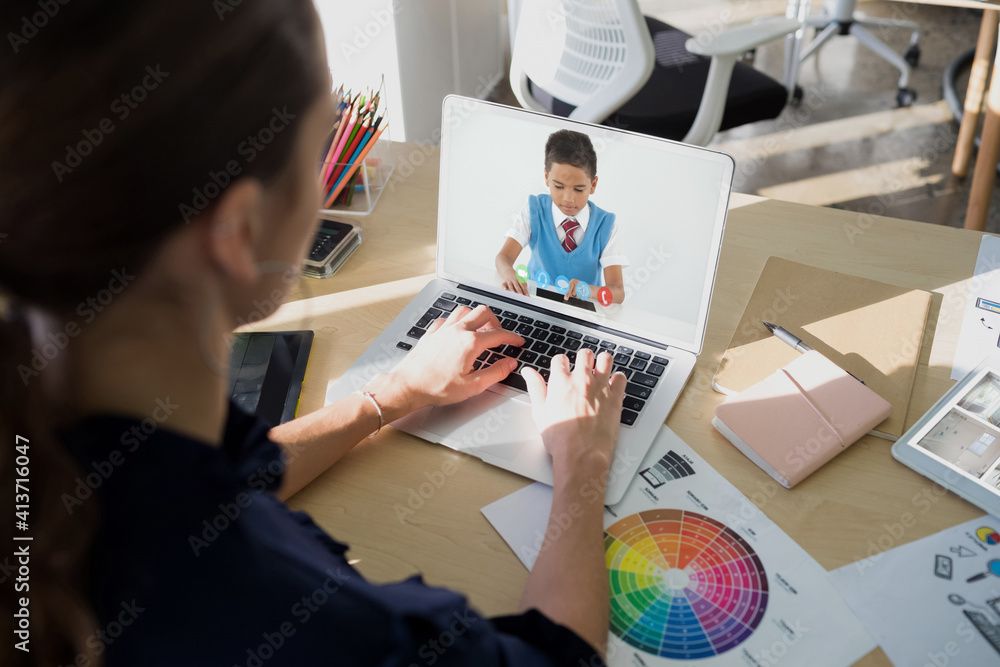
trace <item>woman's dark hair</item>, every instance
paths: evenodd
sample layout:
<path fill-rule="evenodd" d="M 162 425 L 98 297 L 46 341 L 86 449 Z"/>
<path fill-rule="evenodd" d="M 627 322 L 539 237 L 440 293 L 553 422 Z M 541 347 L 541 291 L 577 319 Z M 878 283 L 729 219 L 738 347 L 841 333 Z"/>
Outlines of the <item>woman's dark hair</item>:
<path fill-rule="evenodd" d="M 597 176 L 597 155 L 590 139 L 586 134 L 565 129 L 556 131 L 549 135 L 545 147 L 545 172 L 549 172 L 553 163 L 567 164 L 585 171 L 591 180 Z"/>
<path fill-rule="evenodd" d="M 30 590 L 15 591 L 18 558 L 0 553 L 0 623 L 2 664 L 71 664 L 81 653 L 97 664 L 92 635 L 100 621 L 90 606 L 87 584 L 87 553 L 97 521 L 96 502 L 84 502 L 70 514 L 61 499 L 87 477 L 53 432 L 54 406 L 46 403 L 39 379 L 49 354 L 61 352 L 58 340 L 32 343 L 25 317 L 26 306 L 82 328 L 79 306 L 106 288 L 117 270 L 137 276 L 165 238 L 211 204 L 235 178 L 249 176 L 273 184 L 289 164 L 302 115 L 329 88 L 315 11 L 310 0 L 71 0 L 9 0 L 0 6 L 0 210 L 0 438 L 0 493 L 12 500 L 16 478 L 29 471 L 30 511 L 27 532 L 16 530 L 14 508 L 6 500 L 0 510 L 0 541 L 11 546 L 13 534 L 30 537 Z M 30 654 L 12 648 L 20 597 L 30 597 Z M 27 471 L 17 466 L 16 436 L 27 438 Z"/>

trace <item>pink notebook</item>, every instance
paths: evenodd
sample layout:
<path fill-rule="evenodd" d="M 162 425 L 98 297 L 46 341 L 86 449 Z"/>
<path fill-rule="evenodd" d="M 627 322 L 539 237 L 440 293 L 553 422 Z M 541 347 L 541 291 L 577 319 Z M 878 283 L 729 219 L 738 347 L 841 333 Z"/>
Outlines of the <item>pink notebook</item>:
<path fill-rule="evenodd" d="M 802 355 L 761 381 L 728 399 L 716 408 L 713 425 L 749 458 L 786 488 L 793 487 L 889 416 L 892 410 L 891 404 L 815 350 Z"/>

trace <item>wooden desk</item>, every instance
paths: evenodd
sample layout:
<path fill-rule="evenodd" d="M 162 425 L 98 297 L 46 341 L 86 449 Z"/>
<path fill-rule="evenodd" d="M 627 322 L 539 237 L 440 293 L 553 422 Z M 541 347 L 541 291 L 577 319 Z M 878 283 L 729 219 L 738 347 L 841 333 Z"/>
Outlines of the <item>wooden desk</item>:
<path fill-rule="evenodd" d="M 868 436 L 791 491 L 783 489 L 736 450 L 709 424 L 715 406 L 724 399 L 709 384 L 765 261 L 769 255 L 935 292 L 907 424 L 912 424 L 952 383 L 948 378 L 981 233 L 740 195 L 733 195 L 703 353 L 667 424 L 829 570 L 878 552 L 878 544 L 898 546 L 980 515 L 981 511 L 892 460 L 889 441 Z M 365 442 L 292 499 L 290 505 L 307 511 L 334 536 L 349 543 L 359 570 L 374 581 L 394 580 L 421 572 L 428 583 L 464 591 L 476 607 L 488 614 L 513 613 L 528 573 L 479 512 L 481 507 L 527 484 L 528 480 L 389 428 L 374 440 Z M 376 246 L 398 242 L 387 233 L 367 239 L 369 254 L 351 260 L 351 281 L 391 273 L 392 280 L 357 288 L 336 290 L 332 281 L 330 294 L 287 304 L 256 329 L 306 326 L 317 331 L 300 410 L 305 413 L 322 406 L 327 381 L 340 376 L 431 276 L 404 276 L 391 252 L 383 252 Z M 425 198 L 423 207 L 400 205 L 421 230 L 433 229 L 437 200 Z M 436 191 L 436 151 L 413 179 Z M 889 664 L 878 649 L 859 664 Z M 378 207 L 393 208 L 392 193 L 387 193 Z M 358 266 L 362 257 L 374 258 L 375 266 Z"/>
<path fill-rule="evenodd" d="M 952 171 L 956 177 L 963 178 L 967 175 L 973 152 L 975 138 L 987 89 L 986 82 L 990 66 L 991 55 L 995 52 L 997 60 L 994 65 L 985 107 L 981 146 L 976 161 L 964 225 L 966 229 L 985 231 L 1000 155 L 1000 65 L 1000 49 L 997 49 L 998 27 L 1000 20 L 1000 3 L 995 0 L 896 0 L 900 2 L 909 2 L 984 10 L 978 41 L 964 105 L 963 117 L 957 139 Z"/>

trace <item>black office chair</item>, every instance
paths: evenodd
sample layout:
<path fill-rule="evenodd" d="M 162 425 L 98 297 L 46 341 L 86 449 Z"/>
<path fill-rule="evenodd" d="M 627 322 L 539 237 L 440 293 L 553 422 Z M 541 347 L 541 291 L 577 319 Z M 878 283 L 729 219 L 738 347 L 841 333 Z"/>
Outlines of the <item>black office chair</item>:
<path fill-rule="evenodd" d="M 523 107 L 699 145 L 706 145 L 718 131 L 778 116 L 791 96 L 781 83 L 737 60 L 746 52 L 797 30 L 802 25 L 794 19 L 777 18 L 694 38 L 680 30 L 651 17 L 643 17 L 634 0 L 532 0 L 521 7 L 510 73 L 513 92 Z"/>

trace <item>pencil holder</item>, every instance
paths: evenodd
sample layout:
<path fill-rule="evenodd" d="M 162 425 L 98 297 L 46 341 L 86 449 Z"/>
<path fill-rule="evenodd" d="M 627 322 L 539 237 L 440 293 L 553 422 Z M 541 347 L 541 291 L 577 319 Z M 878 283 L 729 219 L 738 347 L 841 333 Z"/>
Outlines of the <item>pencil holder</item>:
<path fill-rule="evenodd" d="M 342 215 L 356 215 L 361 216 L 370 214 L 374 208 L 394 169 L 392 162 L 388 128 L 374 142 L 363 158 L 359 156 L 354 163 L 324 162 L 319 163 L 319 172 L 322 194 L 321 213 L 332 213 Z"/>

